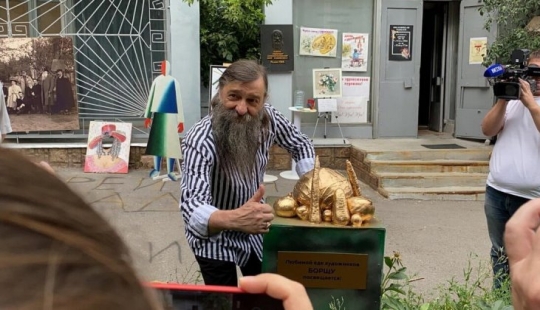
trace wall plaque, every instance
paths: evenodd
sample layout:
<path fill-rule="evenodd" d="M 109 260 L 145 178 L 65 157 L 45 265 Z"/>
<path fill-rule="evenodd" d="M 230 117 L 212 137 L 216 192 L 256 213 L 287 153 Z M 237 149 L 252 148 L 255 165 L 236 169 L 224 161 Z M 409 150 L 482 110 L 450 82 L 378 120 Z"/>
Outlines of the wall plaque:
<path fill-rule="evenodd" d="M 365 290 L 367 285 L 368 255 L 364 254 L 334 253 L 278 251 L 277 268 L 277 273 L 291 279 L 301 283 L 307 288 L 353 289 Z"/>
<path fill-rule="evenodd" d="M 289 72 L 294 70 L 293 25 L 261 25 L 261 51 L 262 65 L 266 67 L 269 72 Z"/>

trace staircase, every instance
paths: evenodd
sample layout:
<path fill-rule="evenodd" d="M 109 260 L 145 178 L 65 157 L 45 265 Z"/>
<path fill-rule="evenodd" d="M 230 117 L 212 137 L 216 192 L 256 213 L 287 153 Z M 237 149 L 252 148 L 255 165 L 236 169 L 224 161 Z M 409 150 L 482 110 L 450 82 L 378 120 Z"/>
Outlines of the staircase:
<path fill-rule="evenodd" d="M 485 194 L 485 184 L 489 168 L 489 162 L 490 148 L 474 149 L 415 150 L 407 151 L 366 151 L 352 152 L 351 156 L 358 156 L 361 162 L 360 167 L 356 167 L 360 179 L 375 189 L 382 195 L 390 199 L 445 200 L 484 200 Z"/>

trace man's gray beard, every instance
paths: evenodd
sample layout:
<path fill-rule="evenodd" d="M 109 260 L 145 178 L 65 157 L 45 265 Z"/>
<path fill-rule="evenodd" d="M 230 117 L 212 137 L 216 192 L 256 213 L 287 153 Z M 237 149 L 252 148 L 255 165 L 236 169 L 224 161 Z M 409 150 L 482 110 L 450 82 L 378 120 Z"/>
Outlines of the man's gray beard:
<path fill-rule="evenodd" d="M 257 152 L 268 130 L 268 116 L 264 107 L 260 112 L 258 117 L 253 117 L 247 113 L 241 117 L 234 109 L 227 109 L 221 104 L 217 104 L 212 111 L 212 126 L 217 152 L 219 165 L 228 177 L 234 176 L 235 172 L 242 178 L 252 178 L 254 169 L 258 163 L 257 158 Z"/>

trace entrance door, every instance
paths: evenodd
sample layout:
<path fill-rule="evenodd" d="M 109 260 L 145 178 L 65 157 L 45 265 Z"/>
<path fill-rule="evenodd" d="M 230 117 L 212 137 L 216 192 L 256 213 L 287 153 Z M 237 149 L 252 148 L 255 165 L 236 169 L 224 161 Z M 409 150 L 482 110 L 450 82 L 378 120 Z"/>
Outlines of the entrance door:
<path fill-rule="evenodd" d="M 421 51 L 422 9 L 423 4 L 421 0 L 404 1 L 400 0 L 382 0 L 381 9 L 382 16 L 381 27 L 380 55 L 381 59 L 379 76 L 380 86 L 378 90 L 379 98 L 376 130 L 375 137 L 418 137 L 418 115 L 419 83 Z"/>
<path fill-rule="evenodd" d="M 491 33 L 484 29 L 484 17 L 479 14 L 478 10 L 482 3 L 477 0 L 462 0 L 460 10 L 460 28 L 459 37 L 460 39 L 458 57 L 457 88 L 456 92 L 457 96 L 456 120 L 455 137 L 461 137 L 481 139 L 487 138 L 481 133 L 481 123 L 483 118 L 491 108 L 494 102 L 493 92 L 487 81 L 482 75 L 486 68 L 477 62 L 476 58 L 470 56 L 471 49 L 477 48 L 478 42 L 482 42 L 479 38 L 487 38 L 488 44 L 493 43 L 495 36 L 495 26 L 491 27 Z"/>
<path fill-rule="evenodd" d="M 419 125 L 421 127 L 427 126 L 430 130 L 439 132 L 443 131 L 444 94 L 444 81 L 445 73 L 446 53 L 447 14 L 448 2 L 428 2 L 424 2 L 423 13 L 422 38 L 422 54 L 420 74 Z"/>

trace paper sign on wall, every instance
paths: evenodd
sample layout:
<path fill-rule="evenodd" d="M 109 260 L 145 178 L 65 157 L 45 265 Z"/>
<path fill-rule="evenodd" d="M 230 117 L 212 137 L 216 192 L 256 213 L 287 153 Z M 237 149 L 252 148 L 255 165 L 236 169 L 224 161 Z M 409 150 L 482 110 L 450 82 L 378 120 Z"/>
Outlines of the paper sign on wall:
<path fill-rule="evenodd" d="M 332 113 L 332 120 L 336 119 L 340 123 L 367 123 L 367 106 L 368 98 L 364 97 L 343 97 L 338 100 L 337 107 L 337 111 Z"/>
<path fill-rule="evenodd" d="M 370 77 L 350 76 L 342 77 L 342 85 L 343 97 L 337 99 L 337 111 L 332 113 L 332 122 L 347 123 L 366 123 L 368 120 L 367 116 L 368 114 L 368 104 L 370 93 Z"/>

